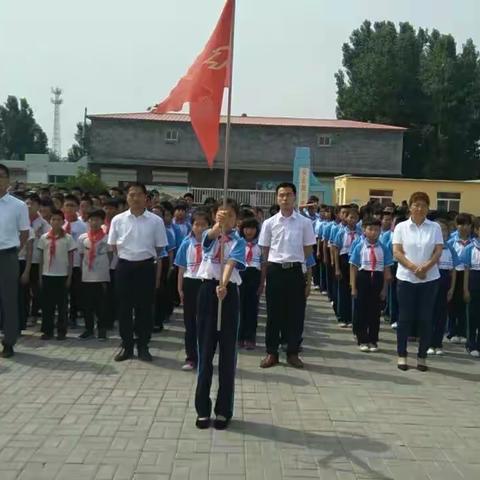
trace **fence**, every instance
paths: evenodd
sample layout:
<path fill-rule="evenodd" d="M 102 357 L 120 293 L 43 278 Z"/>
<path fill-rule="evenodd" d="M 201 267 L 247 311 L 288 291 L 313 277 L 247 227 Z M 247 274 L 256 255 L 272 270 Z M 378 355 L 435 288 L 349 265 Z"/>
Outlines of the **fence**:
<path fill-rule="evenodd" d="M 229 189 L 228 192 L 228 197 L 234 199 L 240 204 L 248 204 L 255 207 L 267 208 L 276 203 L 276 195 L 275 191 L 265 190 L 251 190 Z M 217 200 L 221 199 L 223 195 L 223 189 L 211 188 L 203 188 L 193 187 L 188 190 L 194 194 L 194 203 L 198 204 L 202 204 L 206 198 L 211 197 L 215 198 Z"/>

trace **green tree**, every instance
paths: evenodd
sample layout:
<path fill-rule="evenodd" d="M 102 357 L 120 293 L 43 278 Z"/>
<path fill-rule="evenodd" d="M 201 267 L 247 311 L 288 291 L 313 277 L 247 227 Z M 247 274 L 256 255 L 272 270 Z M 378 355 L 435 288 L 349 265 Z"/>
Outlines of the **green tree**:
<path fill-rule="evenodd" d="M 91 124 L 79 122 L 77 125 L 77 131 L 75 134 L 75 142 L 69 150 L 68 153 L 68 162 L 75 162 L 79 160 L 84 156 L 88 154 L 90 145 L 90 140 Z"/>
<path fill-rule="evenodd" d="M 441 35 L 436 29 L 429 33 L 422 29 L 416 31 L 409 23 L 400 23 L 398 31 L 392 22 L 378 22 L 373 25 L 367 20 L 353 32 L 348 43 L 343 45 L 343 69 L 336 74 L 337 88 L 337 114 L 338 118 L 394 124 L 408 128 L 404 138 L 403 173 L 409 177 L 476 178 L 480 172 L 479 157 L 480 68 L 478 52 L 471 40 L 467 41 L 461 53 L 457 54 L 455 40 L 449 35 Z"/>
<path fill-rule="evenodd" d="M 98 194 L 103 191 L 108 190 L 108 188 L 103 182 L 98 175 L 81 167 L 79 168 L 76 176 L 68 179 L 64 186 L 69 189 L 71 189 L 76 186 L 80 186 L 84 191 L 93 194 Z"/>
<path fill-rule="evenodd" d="M 42 129 L 36 122 L 31 108 L 25 98 L 19 100 L 14 96 L 8 96 L 6 103 L 0 107 L 0 152 L 8 159 L 24 159 L 26 153 L 47 153 L 47 146 L 48 142 L 47 137 Z"/>

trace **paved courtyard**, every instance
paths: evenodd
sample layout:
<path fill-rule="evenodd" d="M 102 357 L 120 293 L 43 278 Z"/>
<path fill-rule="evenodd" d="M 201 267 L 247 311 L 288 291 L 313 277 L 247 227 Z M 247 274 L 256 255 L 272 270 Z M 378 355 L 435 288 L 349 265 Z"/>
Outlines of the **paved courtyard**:
<path fill-rule="evenodd" d="M 418 479 L 447 480 L 480 478 L 480 362 L 468 358 L 460 346 L 447 345 L 445 357 L 431 359 L 431 372 L 423 373 L 413 370 L 404 373 L 396 370 L 394 334 L 386 327 L 382 329 L 381 352 L 367 354 L 356 351 L 350 333 L 335 326 L 328 303 L 315 291 L 310 302 L 306 327 L 304 357 L 306 368 L 302 372 L 283 365 L 266 371 L 257 367 L 263 351 L 240 353 L 238 365 L 235 418 L 227 432 L 199 431 L 194 426 L 195 414 L 192 401 L 195 378 L 194 373 L 179 371 L 183 361 L 182 328 L 178 318 L 152 340 L 153 365 L 134 360 L 119 364 L 112 361 L 119 339 L 114 337 L 106 343 L 76 340 L 77 332 L 71 332 L 68 342 L 41 342 L 37 333 L 31 332 L 22 338 L 13 359 L 0 361 L 0 480 L 162 480 L 245 479 L 250 480 L 319 478 L 324 479 Z M 261 341 L 264 332 L 262 311 Z"/>

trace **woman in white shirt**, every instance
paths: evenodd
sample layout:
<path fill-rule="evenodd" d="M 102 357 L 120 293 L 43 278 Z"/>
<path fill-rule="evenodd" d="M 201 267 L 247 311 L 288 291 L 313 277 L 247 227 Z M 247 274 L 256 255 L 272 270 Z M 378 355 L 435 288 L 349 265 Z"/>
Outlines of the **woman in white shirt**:
<path fill-rule="evenodd" d="M 393 252 L 398 263 L 397 276 L 397 288 L 399 308 L 399 315 L 397 335 L 398 368 L 404 371 L 408 369 L 407 358 L 407 345 L 409 333 L 414 322 L 418 323 L 419 337 L 419 345 L 417 359 L 417 369 L 421 371 L 427 371 L 426 361 L 427 353 L 432 332 L 432 313 L 438 290 L 439 274 L 438 263 L 443 247 L 443 239 L 440 226 L 426 218 L 429 209 L 430 201 L 428 195 L 423 192 L 416 192 L 411 195 L 409 203 L 410 216 L 408 220 L 397 225 L 393 234 Z"/>

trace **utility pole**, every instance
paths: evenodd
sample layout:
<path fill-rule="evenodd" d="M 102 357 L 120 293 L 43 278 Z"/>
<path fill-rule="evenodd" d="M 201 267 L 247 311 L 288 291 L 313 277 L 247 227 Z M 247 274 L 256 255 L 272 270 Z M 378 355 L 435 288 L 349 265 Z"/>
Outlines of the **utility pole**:
<path fill-rule="evenodd" d="M 63 102 L 63 99 L 61 97 L 63 90 L 58 87 L 54 87 L 56 88 L 51 88 L 51 93 L 55 96 L 51 98 L 51 102 L 54 106 L 54 121 L 53 132 L 52 149 L 61 161 L 62 158 L 61 145 L 61 139 L 60 116 L 60 106 Z"/>

